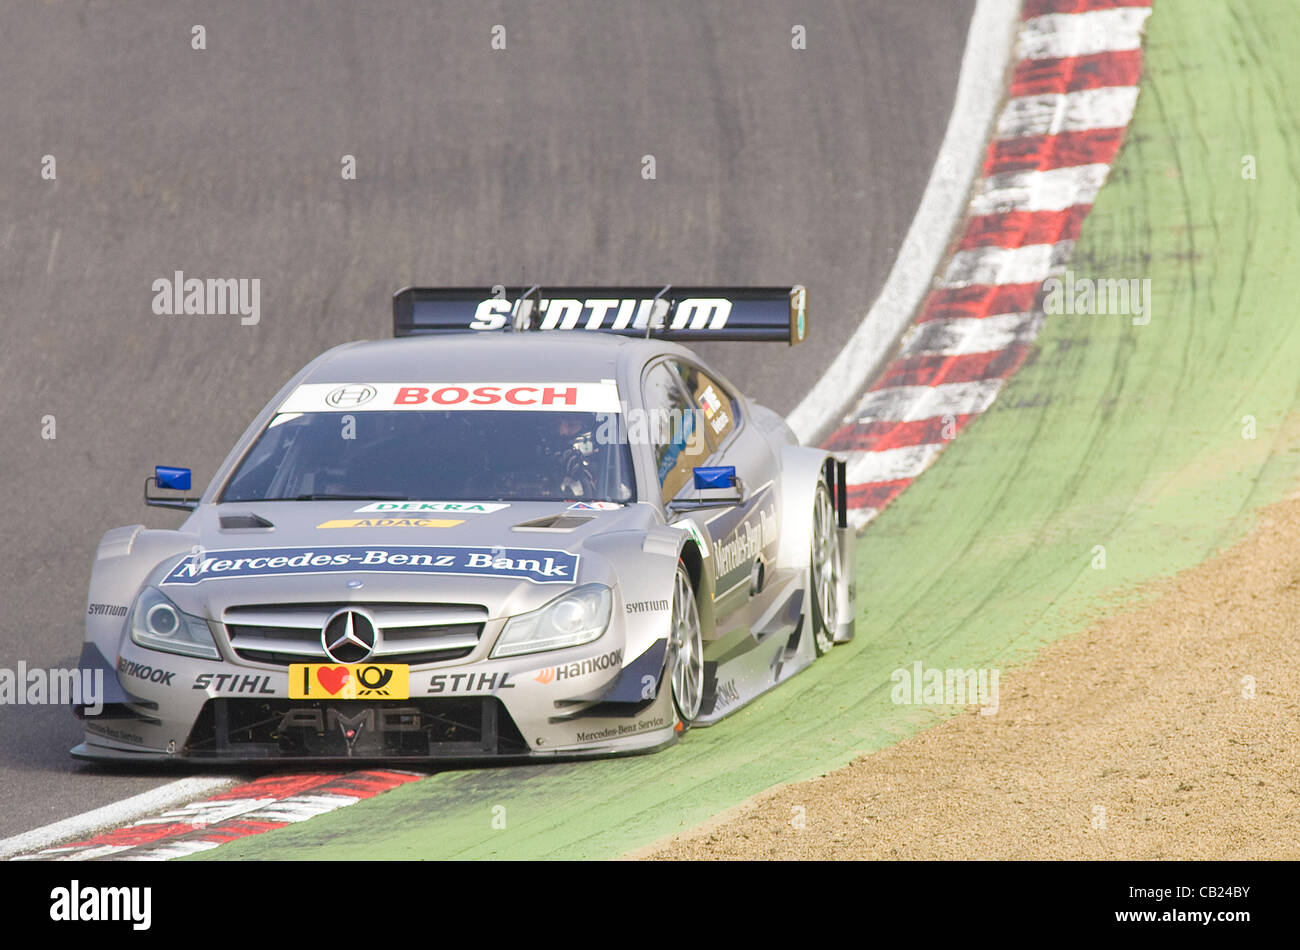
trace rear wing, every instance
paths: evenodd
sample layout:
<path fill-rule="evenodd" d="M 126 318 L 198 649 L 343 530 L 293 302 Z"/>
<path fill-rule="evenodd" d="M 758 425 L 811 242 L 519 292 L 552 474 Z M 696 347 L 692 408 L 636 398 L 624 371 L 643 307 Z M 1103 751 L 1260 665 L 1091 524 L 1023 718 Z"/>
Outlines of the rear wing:
<path fill-rule="evenodd" d="M 806 290 L 802 285 L 758 288 L 720 287 L 563 287 L 509 291 L 499 285 L 493 288 L 403 288 L 393 297 L 394 335 L 398 337 L 459 332 L 515 330 L 591 330 L 683 342 L 716 341 L 775 341 L 796 344 L 806 337 Z"/>

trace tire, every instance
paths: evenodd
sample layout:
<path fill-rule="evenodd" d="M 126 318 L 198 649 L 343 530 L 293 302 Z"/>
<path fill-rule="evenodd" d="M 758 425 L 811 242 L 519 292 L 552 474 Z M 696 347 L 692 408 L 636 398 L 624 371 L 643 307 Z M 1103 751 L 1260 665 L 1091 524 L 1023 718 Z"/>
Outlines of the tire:
<path fill-rule="evenodd" d="M 834 645 L 835 631 L 839 621 L 839 590 L 841 567 L 836 518 L 829 491 L 824 481 L 819 481 L 814 502 L 809 574 L 809 596 L 812 602 L 813 638 L 816 654 L 818 658 L 830 652 Z"/>
<path fill-rule="evenodd" d="M 669 668 L 673 701 L 678 715 L 684 724 L 689 726 L 700 713 L 704 690 L 704 669 L 702 632 L 694 589 L 685 566 L 679 562 L 674 583 L 669 651 Z"/>

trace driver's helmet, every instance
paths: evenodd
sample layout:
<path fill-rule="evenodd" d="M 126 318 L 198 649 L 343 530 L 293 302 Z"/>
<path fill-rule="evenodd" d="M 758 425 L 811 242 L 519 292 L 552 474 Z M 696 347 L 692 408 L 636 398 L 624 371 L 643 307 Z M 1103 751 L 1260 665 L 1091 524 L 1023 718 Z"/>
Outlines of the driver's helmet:
<path fill-rule="evenodd" d="M 593 415 L 586 413 L 555 413 L 545 427 L 543 441 L 547 453 L 560 456 L 575 452 L 584 457 L 592 455 L 595 450 L 595 437 Z"/>
<path fill-rule="evenodd" d="M 596 445 L 593 418 L 589 413 L 559 413 L 547 424 L 544 442 L 549 464 L 560 480 L 560 493 L 567 497 L 587 497 L 594 489 L 594 483 L 588 464 L 595 452 Z"/>

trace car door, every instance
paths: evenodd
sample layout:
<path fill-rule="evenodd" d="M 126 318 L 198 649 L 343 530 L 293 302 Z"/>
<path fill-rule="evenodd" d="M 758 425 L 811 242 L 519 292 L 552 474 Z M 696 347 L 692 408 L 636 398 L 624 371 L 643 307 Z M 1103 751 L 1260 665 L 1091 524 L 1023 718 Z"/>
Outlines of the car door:
<path fill-rule="evenodd" d="M 772 469 L 770 448 L 760 434 L 747 430 L 740 401 L 706 368 L 685 359 L 665 358 L 651 364 L 646 373 L 646 405 L 670 410 L 664 418 L 672 420 L 671 430 L 661 422 L 655 433 L 655 456 L 660 476 L 662 501 L 666 504 L 683 493 L 692 496 L 692 468 L 702 465 L 736 465 L 738 477 L 745 481 L 745 501 L 734 505 L 696 512 L 693 516 L 707 531 L 713 558 L 715 611 L 720 634 L 732 625 L 728 618 L 747 605 L 753 593 L 761 587 L 762 572 L 774 560 L 778 543 L 776 493 L 770 479 L 764 477 Z"/>

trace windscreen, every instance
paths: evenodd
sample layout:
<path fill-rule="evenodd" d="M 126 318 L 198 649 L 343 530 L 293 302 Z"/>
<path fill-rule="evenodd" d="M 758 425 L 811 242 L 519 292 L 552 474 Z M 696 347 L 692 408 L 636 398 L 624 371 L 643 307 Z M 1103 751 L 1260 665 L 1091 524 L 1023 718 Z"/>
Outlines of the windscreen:
<path fill-rule="evenodd" d="M 231 502 L 341 498 L 540 501 L 557 500 L 628 502 L 636 498 L 630 451 L 607 413 L 550 411 L 457 411 L 422 410 L 374 411 L 281 412 L 274 416 L 227 482 L 220 501 Z"/>

